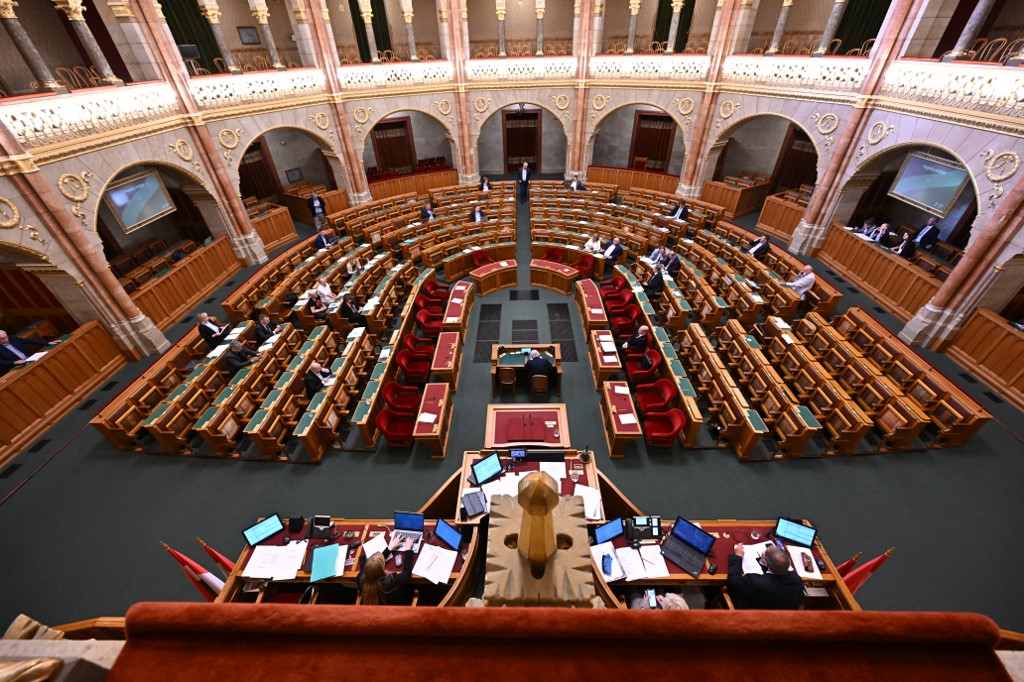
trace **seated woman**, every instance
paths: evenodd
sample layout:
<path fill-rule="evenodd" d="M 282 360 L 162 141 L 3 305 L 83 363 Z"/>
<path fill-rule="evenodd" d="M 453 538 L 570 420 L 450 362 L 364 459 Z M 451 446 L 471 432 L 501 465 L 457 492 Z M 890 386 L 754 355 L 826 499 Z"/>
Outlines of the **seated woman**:
<path fill-rule="evenodd" d="M 312 291 L 307 305 L 307 310 L 310 315 L 319 322 L 327 322 L 328 318 L 328 307 L 321 297 L 316 291 Z"/>
<path fill-rule="evenodd" d="M 393 536 L 389 545 L 382 553 L 375 553 L 367 559 L 364 551 L 359 558 L 360 571 L 357 577 L 357 589 L 361 597 L 361 603 L 367 605 L 399 605 L 408 603 L 407 586 L 410 580 L 414 559 L 411 539 L 404 539 Z M 403 558 L 401 573 L 386 571 L 386 563 L 400 543 Z"/>
<path fill-rule="evenodd" d="M 625 600 L 629 609 L 646 610 L 688 610 L 689 606 L 680 594 L 673 592 L 666 592 L 661 589 L 657 589 L 655 597 L 655 605 L 651 606 L 646 591 L 638 589 L 629 589 L 625 595 Z"/>
<path fill-rule="evenodd" d="M 583 250 L 590 253 L 599 253 L 603 250 L 601 240 L 595 235 L 591 235 L 584 245 Z"/>

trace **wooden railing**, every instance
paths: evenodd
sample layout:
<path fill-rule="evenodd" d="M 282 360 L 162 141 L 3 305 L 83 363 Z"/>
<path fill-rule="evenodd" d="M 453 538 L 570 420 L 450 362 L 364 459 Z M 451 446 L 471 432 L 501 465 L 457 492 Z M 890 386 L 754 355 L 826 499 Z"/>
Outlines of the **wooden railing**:
<path fill-rule="evenodd" d="M 180 320 L 183 315 L 194 307 L 241 267 L 241 263 L 233 252 L 227 237 L 221 237 L 209 245 L 191 254 L 165 275 L 151 280 L 131 294 L 131 298 L 159 329 L 165 331 Z"/>
<path fill-rule="evenodd" d="M 701 199 L 710 203 L 722 206 L 725 210 L 724 217 L 731 220 L 737 217 L 749 214 L 761 209 L 771 185 L 768 181 L 757 182 L 749 180 L 750 184 L 736 184 L 724 181 L 706 181 L 702 187 Z"/>
<path fill-rule="evenodd" d="M 314 218 L 308 204 L 313 191 L 317 191 L 319 197 L 324 203 L 326 216 L 348 208 L 350 206 L 346 190 L 328 190 L 323 186 L 314 186 L 306 184 L 298 186 L 289 186 L 281 195 L 281 203 L 289 209 L 293 218 L 309 225 L 314 225 Z"/>
<path fill-rule="evenodd" d="M 288 208 L 270 204 L 267 210 L 250 216 L 250 222 L 262 241 L 266 252 L 269 252 L 297 238 L 297 233 Z"/>
<path fill-rule="evenodd" d="M 838 223 L 834 223 L 820 248 L 814 255 L 837 271 L 865 293 L 880 303 L 890 312 L 904 321 L 911 319 L 937 292 L 941 281 L 905 260 L 869 241 L 861 239 Z"/>
<path fill-rule="evenodd" d="M 1018 408 L 1024 410 L 1024 332 L 1013 328 L 1006 319 L 988 309 L 981 308 L 975 311 L 945 352 L 965 368 L 982 379 Z"/>
<path fill-rule="evenodd" d="M 458 183 L 458 172 L 452 168 L 444 170 L 400 176 L 374 182 L 369 184 L 370 193 L 375 200 L 411 192 L 418 194 L 425 194 L 431 189 L 453 185 Z"/>
<path fill-rule="evenodd" d="M 805 212 L 807 206 L 787 199 L 786 192 L 768 196 L 765 202 L 757 224 L 757 229 L 787 242 L 791 241 L 794 232 Z"/>
<path fill-rule="evenodd" d="M 616 184 L 622 194 L 632 188 L 648 189 L 671 194 L 675 193 L 679 183 L 679 179 L 677 175 L 634 169 L 590 166 L 587 176 L 588 182 Z"/>
<path fill-rule="evenodd" d="M 13 370 L 0 378 L 0 402 L 4 407 L 0 412 L 0 464 L 4 463 L 27 446 L 87 395 L 109 379 L 112 374 L 125 365 L 126 359 L 109 334 L 98 322 L 88 321 L 57 346 L 49 347 L 45 357 L 23 368 Z"/>

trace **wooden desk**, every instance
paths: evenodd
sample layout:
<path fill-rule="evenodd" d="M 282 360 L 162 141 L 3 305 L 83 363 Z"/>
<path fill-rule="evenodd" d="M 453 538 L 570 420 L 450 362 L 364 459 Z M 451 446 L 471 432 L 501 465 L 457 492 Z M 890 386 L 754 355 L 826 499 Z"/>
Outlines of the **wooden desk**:
<path fill-rule="evenodd" d="M 614 335 L 607 329 L 591 331 L 588 347 L 591 367 L 596 390 L 600 391 L 603 384 L 616 374 L 620 373 L 623 369 L 616 344 Z M 611 344 L 612 350 L 607 351 L 607 344 Z M 606 348 L 601 348 L 603 343 Z"/>
<path fill-rule="evenodd" d="M 540 259 L 532 259 L 530 267 L 530 283 L 534 286 L 538 286 L 553 290 L 564 295 L 571 295 L 573 288 L 573 283 L 578 275 L 578 271 L 570 266 Z"/>
<path fill-rule="evenodd" d="M 642 437 L 643 433 L 637 412 L 634 407 L 631 392 L 627 383 L 622 381 L 610 381 L 605 383 L 602 388 L 602 407 L 601 412 L 610 456 L 614 458 L 621 458 L 626 444 Z"/>
<path fill-rule="evenodd" d="M 518 282 L 517 271 L 518 266 L 516 260 L 510 259 L 500 261 L 482 266 L 473 270 L 469 273 L 476 286 L 476 290 L 479 296 L 485 296 L 495 291 L 505 288 L 517 286 Z"/>
<path fill-rule="evenodd" d="M 449 298 L 443 316 L 443 328 L 447 331 L 455 331 L 465 338 L 468 319 L 473 303 L 473 283 L 466 281 L 460 281 L 451 288 Z"/>
<path fill-rule="evenodd" d="M 461 358 L 461 346 L 460 333 L 446 331 L 439 334 L 431 366 L 431 374 L 438 376 L 450 385 L 452 393 L 457 391 Z"/>
<path fill-rule="evenodd" d="M 485 448 L 530 447 L 568 448 L 570 444 L 566 408 L 564 404 L 550 403 L 527 403 L 523 404 L 488 404 L 484 444 Z"/>
<path fill-rule="evenodd" d="M 433 459 L 444 459 L 445 451 L 451 419 L 452 405 L 449 383 L 429 383 L 425 386 L 413 432 L 414 441 L 426 443 Z M 430 418 L 426 415 L 433 415 L 433 421 L 423 421 Z"/>
<path fill-rule="evenodd" d="M 521 353 L 524 346 L 516 344 L 492 344 L 491 357 L 491 372 L 492 396 L 498 396 L 498 368 L 510 366 L 516 369 L 517 377 L 517 384 L 521 383 L 521 379 L 528 356 Z M 556 395 L 560 395 L 561 379 L 563 370 L 560 344 L 554 343 L 541 346 L 533 346 L 541 355 L 549 360 L 555 369 L 554 388 Z"/>
<path fill-rule="evenodd" d="M 608 318 L 598 285 L 593 279 L 583 279 L 575 282 L 575 300 L 581 314 L 584 328 L 588 332 L 597 329 L 608 329 Z"/>

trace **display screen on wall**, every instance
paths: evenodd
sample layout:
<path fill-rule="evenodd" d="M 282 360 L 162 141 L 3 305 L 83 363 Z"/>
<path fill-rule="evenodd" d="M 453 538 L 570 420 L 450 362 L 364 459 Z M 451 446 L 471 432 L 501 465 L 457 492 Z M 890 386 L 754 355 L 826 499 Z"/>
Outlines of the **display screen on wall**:
<path fill-rule="evenodd" d="M 888 193 L 892 197 L 921 209 L 939 217 L 945 217 L 949 212 L 969 180 L 968 171 L 957 162 L 918 152 L 914 152 L 907 156 Z"/>
<path fill-rule="evenodd" d="M 128 234 L 176 210 L 159 175 L 153 170 L 124 179 L 110 186 L 104 195 L 104 200 L 123 231 Z"/>

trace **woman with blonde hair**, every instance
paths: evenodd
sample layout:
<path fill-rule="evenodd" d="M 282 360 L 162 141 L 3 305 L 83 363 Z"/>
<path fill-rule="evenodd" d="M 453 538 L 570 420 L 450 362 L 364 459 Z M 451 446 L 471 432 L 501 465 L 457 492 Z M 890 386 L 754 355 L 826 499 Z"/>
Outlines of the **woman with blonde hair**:
<path fill-rule="evenodd" d="M 404 598 L 404 588 L 410 580 L 414 557 L 411 540 L 393 537 L 388 547 L 382 553 L 378 552 L 367 558 L 364 552 L 359 556 L 360 572 L 357 578 L 357 588 L 361 597 L 361 603 L 366 605 L 401 604 L 408 600 Z M 399 544 L 402 544 L 402 554 L 396 557 L 396 563 L 402 567 L 401 573 L 386 571 L 386 564 Z"/>

